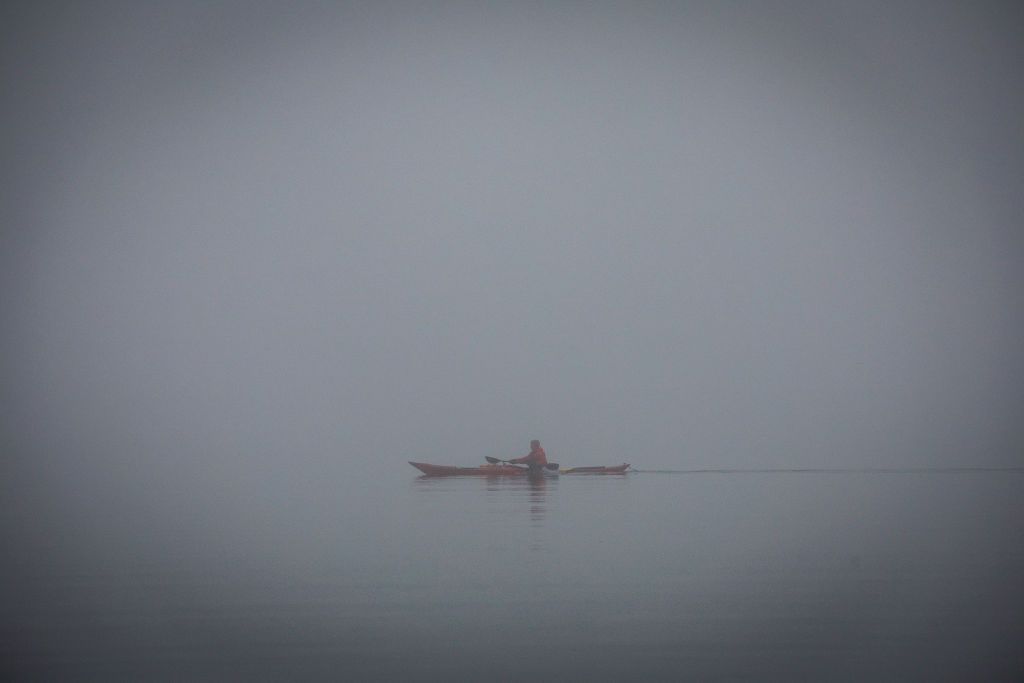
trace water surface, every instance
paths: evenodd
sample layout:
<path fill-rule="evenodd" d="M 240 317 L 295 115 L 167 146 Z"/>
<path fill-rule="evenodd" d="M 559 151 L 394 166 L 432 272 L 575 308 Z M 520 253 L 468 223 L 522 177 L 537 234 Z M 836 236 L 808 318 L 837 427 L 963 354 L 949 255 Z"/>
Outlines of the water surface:
<path fill-rule="evenodd" d="M 76 679 L 252 679 L 341 678 L 356 680 L 964 680 L 980 674 L 990 680 L 1011 680 L 1021 671 L 1024 474 L 1011 472 L 939 473 L 639 473 L 626 476 L 566 476 L 538 481 L 516 478 L 421 478 L 409 467 L 395 468 L 353 486 L 315 477 L 241 505 L 236 491 L 219 504 L 216 485 L 170 512 L 174 495 L 119 510 L 99 503 L 71 518 L 51 510 L 51 537 L 16 576 L 15 623 L 5 635 L 7 658 L 25 676 Z"/>

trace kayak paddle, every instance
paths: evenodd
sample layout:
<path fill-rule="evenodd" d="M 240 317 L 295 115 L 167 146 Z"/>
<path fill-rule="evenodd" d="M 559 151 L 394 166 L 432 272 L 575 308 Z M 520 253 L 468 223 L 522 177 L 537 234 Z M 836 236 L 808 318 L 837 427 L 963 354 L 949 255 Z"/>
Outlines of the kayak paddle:
<path fill-rule="evenodd" d="M 489 456 L 485 456 L 486 461 L 491 464 L 513 464 L 508 461 L 502 460 Z M 544 467 L 549 470 L 555 471 L 559 469 L 558 463 L 547 463 Z"/>

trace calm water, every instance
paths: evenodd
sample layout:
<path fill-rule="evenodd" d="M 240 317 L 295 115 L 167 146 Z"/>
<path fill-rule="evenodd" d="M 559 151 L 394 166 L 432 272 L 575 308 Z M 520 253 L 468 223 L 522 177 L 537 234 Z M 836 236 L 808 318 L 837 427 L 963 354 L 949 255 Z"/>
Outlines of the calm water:
<path fill-rule="evenodd" d="M 177 496 L 53 504 L 45 512 L 49 538 L 16 538 L 20 550 L 3 647 L 5 660 L 24 678 L 73 679 L 616 680 L 962 680 L 1012 680 L 1024 673 L 1024 502 L 1024 473 L 797 473 L 695 474 L 641 473 L 625 476 L 569 476 L 537 482 L 514 479 L 422 479 L 406 465 L 340 490 L 325 477 L 308 476 L 276 490 L 245 481 L 208 485 L 185 500 Z"/>

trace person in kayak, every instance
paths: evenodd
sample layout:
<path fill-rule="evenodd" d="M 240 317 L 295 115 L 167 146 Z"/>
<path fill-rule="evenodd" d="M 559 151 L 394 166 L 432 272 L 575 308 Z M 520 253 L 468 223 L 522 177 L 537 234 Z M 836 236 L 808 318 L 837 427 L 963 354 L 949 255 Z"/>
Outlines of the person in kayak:
<path fill-rule="evenodd" d="M 532 440 L 530 445 L 531 449 L 529 453 L 525 456 L 508 461 L 514 464 L 526 464 L 531 471 L 538 471 L 543 470 L 548 463 L 544 449 L 541 446 L 539 440 Z"/>

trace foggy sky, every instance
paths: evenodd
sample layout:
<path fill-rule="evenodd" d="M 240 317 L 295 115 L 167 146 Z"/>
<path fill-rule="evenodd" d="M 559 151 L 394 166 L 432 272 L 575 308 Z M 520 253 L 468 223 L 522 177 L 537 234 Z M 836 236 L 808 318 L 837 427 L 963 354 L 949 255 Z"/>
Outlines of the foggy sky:
<path fill-rule="evenodd" d="M 3 9 L 2 276 L 3 445 L 15 474 L 45 496 L 95 480 L 154 482 L 220 467 L 332 473 L 343 467 L 400 469 L 408 459 L 459 464 L 524 453 L 531 438 L 542 439 L 552 459 L 572 464 L 634 463 L 641 467 L 1021 466 L 1022 349 L 1020 12 L 996 3 L 505 3 L 183 3 L 7 3 Z"/>

